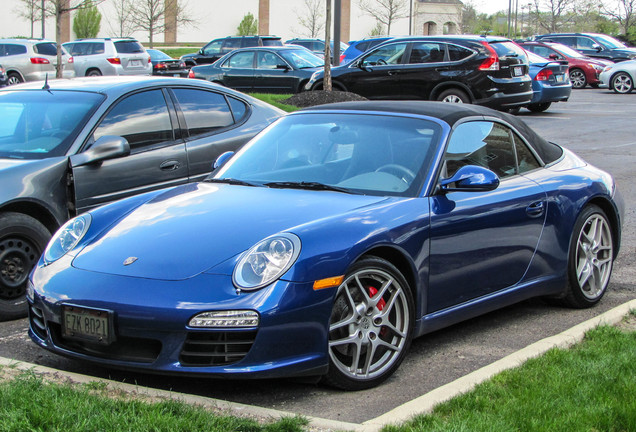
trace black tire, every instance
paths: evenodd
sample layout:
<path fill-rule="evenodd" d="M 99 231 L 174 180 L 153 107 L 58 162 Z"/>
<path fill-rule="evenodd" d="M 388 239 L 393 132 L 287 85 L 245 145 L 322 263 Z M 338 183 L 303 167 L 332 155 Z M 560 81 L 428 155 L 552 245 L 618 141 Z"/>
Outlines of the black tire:
<path fill-rule="evenodd" d="M 521 108 L 522 107 L 516 107 L 512 108 L 508 108 L 507 111 L 509 114 L 516 115 L 520 112 Z"/>
<path fill-rule="evenodd" d="M 10 72 L 7 76 L 7 85 L 12 85 L 19 84 L 24 82 L 24 80 L 21 75 L 15 72 Z"/>
<path fill-rule="evenodd" d="M 574 68 L 569 71 L 569 76 L 573 89 L 582 89 L 586 87 L 587 83 L 587 79 L 585 73 L 582 69 Z"/>
<path fill-rule="evenodd" d="M 95 77 L 102 76 L 102 74 L 100 70 L 98 69 L 91 69 L 86 72 L 86 76 L 89 77 Z"/>
<path fill-rule="evenodd" d="M 560 301 L 566 306 L 577 308 L 588 308 L 598 303 L 605 293 L 611 277 L 614 255 L 613 240 L 610 222 L 602 209 L 594 205 L 586 206 L 578 217 L 573 229 L 568 260 L 568 286 L 566 296 Z"/>
<path fill-rule="evenodd" d="M 51 234 L 38 220 L 23 214 L 11 212 L 0 213 L 0 321 L 20 318 L 27 315 L 27 304 L 25 296 L 28 275 L 44 250 Z"/>
<path fill-rule="evenodd" d="M 463 91 L 459 89 L 455 88 L 450 88 L 441 92 L 437 97 L 437 101 L 440 101 L 450 103 L 471 103 L 469 96 Z"/>
<path fill-rule="evenodd" d="M 529 104 L 526 108 L 532 112 L 543 112 L 547 110 L 551 105 L 551 103 L 549 102 L 544 102 L 546 103 L 541 103 Z"/>
<path fill-rule="evenodd" d="M 611 88 L 617 93 L 622 94 L 626 94 L 631 93 L 634 87 L 634 83 L 632 77 L 628 74 L 624 72 L 620 72 L 612 76 L 610 83 Z"/>
<path fill-rule="evenodd" d="M 360 390 L 373 387 L 384 381 L 398 368 L 409 349 L 413 334 L 414 321 L 414 303 L 412 293 L 407 282 L 398 269 L 386 260 L 375 257 L 367 257 L 353 264 L 339 288 L 335 297 L 329 325 L 329 372 L 322 378 L 328 385 L 347 390 Z"/>

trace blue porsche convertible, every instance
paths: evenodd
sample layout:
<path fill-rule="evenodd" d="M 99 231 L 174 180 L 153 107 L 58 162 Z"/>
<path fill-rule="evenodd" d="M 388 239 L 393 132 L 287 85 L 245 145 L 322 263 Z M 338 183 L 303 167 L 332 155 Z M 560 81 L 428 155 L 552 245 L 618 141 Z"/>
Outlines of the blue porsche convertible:
<path fill-rule="evenodd" d="M 222 154 L 212 175 L 204 181 L 131 197 L 84 213 L 69 221 L 55 234 L 31 276 L 26 295 L 30 305 L 30 337 L 39 345 L 58 354 L 115 368 L 173 374 L 261 378 L 321 375 L 327 384 L 344 389 L 364 389 L 379 384 L 399 367 L 414 337 L 534 296 L 552 297 L 570 307 L 589 307 L 600 301 L 607 288 L 620 243 L 623 203 L 613 178 L 562 147 L 542 139 L 518 118 L 478 106 L 409 101 L 333 103 L 292 113 L 274 123 L 233 155 Z"/>

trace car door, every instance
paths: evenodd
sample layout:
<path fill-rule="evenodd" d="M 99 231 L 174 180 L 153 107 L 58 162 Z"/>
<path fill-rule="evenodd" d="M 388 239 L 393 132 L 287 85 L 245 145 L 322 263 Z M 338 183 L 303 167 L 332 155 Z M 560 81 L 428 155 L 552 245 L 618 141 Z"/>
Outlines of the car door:
<path fill-rule="evenodd" d="M 441 177 L 449 178 L 463 165 L 476 165 L 488 168 L 500 176 L 500 184 L 495 190 L 487 192 L 457 192 L 439 193 L 431 198 L 431 220 L 428 305 L 428 312 L 440 310 L 506 289 L 521 281 L 532 260 L 542 232 L 546 214 L 547 196 L 537 183 L 519 174 L 541 167 L 530 151 L 516 151 L 515 146 L 526 144 L 505 125 L 489 121 L 473 121 L 458 125 L 452 133 L 444 159 Z"/>
<path fill-rule="evenodd" d="M 102 204 L 155 189 L 186 183 L 188 179 L 188 171 L 185 144 L 175 133 L 173 126 L 177 122 L 173 109 L 169 107 L 162 89 L 152 89 L 125 96 L 114 104 L 98 123 L 84 151 L 71 157 L 71 163 L 75 198 L 77 211 L 81 212 Z M 108 136 L 116 136 L 126 138 L 130 147 L 129 154 L 121 154 L 117 157 L 93 163 L 85 163 L 86 156 L 91 152 L 91 148 L 99 145 L 99 138 Z M 95 147 L 92 152 L 97 152 Z"/>
<path fill-rule="evenodd" d="M 408 44 L 407 42 L 402 42 L 384 45 L 375 49 L 347 68 L 345 73 L 333 79 L 342 81 L 348 91 L 373 99 L 392 99 L 399 98 L 401 94 L 400 82 L 398 76 L 404 66 L 402 63 Z"/>
<path fill-rule="evenodd" d="M 448 76 L 451 69 L 446 52 L 446 47 L 444 43 L 432 41 L 421 41 L 412 43 L 408 55 L 408 59 L 405 63 L 404 67 L 393 75 L 400 81 L 401 92 L 403 97 L 409 99 L 430 99 L 431 90 L 438 84 L 443 81 L 452 80 Z"/>
<path fill-rule="evenodd" d="M 610 58 L 610 56 L 601 44 L 597 43 L 596 41 L 589 37 L 581 36 L 577 36 L 576 39 L 577 46 L 576 49 L 583 54 L 592 57 L 606 58 Z"/>
<path fill-rule="evenodd" d="M 254 72 L 254 92 L 279 93 L 295 93 L 297 86 L 296 84 L 297 80 L 291 67 L 279 56 L 276 53 L 268 51 L 258 51 L 256 54 L 256 68 Z"/>
<path fill-rule="evenodd" d="M 221 66 L 222 74 L 222 81 L 225 86 L 241 91 L 246 92 L 253 91 L 254 83 L 254 77 L 255 73 L 254 68 L 254 61 L 255 55 L 254 51 L 251 50 L 247 51 L 240 51 L 233 54 L 223 62 Z"/>

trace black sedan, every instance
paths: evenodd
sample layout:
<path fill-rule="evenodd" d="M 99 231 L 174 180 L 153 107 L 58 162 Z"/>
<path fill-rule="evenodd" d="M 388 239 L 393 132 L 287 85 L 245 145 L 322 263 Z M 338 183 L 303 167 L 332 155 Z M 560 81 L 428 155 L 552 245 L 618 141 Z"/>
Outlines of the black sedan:
<path fill-rule="evenodd" d="M 324 61 L 313 54 L 309 50 L 299 47 L 255 47 L 236 50 L 226 55 L 213 64 L 192 67 L 189 77 L 203 79 L 224 85 L 245 92 L 284 93 L 296 93 L 300 92 L 313 74 L 324 67 Z"/>
<path fill-rule="evenodd" d="M 213 162 L 222 153 L 236 150 L 284 113 L 280 110 L 248 96 L 203 81 L 175 78 L 117 76 L 106 78 L 83 78 L 51 81 L 44 87 L 41 82 L 0 90 L 0 236 L 0 321 L 27 314 L 25 295 L 27 277 L 53 233 L 69 218 L 100 205 L 147 191 L 199 181 L 209 174 Z"/>
<path fill-rule="evenodd" d="M 4 86 L 8 85 L 8 80 L 6 72 L 4 68 L 0 64 L 0 87 L 4 87 Z"/>
<path fill-rule="evenodd" d="M 189 69 L 183 60 L 175 59 L 171 57 L 162 51 L 153 49 L 147 49 L 146 52 L 150 55 L 150 59 L 153 66 L 152 74 L 155 75 L 166 76 L 181 77 L 186 78 L 188 75 Z"/>

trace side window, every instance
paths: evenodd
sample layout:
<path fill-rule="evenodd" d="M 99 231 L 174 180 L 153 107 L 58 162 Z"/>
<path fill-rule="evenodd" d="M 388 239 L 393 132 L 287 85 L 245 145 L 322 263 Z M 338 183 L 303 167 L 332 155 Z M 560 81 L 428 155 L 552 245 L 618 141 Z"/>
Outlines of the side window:
<path fill-rule="evenodd" d="M 449 44 L 447 46 L 449 58 L 450 61 L 459 61 L 469 57 L 474 53 L 469 49 L 455 45 Z"/>
<path fill-rule="evenodd" d="M 257 68 L 262 69 L 276 69 L 278 65 L 285 65 L 285 62 L 276 55 L 270 52 L 259 51 L 257 58 Z"/>
<path fill-rule="evenodd" d="M 537 160 L 533 153 L 531 152 L 523 141 L 516 133 L 512 132 L 515 144 L 515 148 L 517 157 L 517 162 L 519 173 L 521 174 L 541 167 L 540 163 Z"/>
<path fill-rule="evenodd" d="M 27 53 L 27 49 L 26 46 L 14 44 L 6 44 L 5 47 L 6 52 L 5 55 L 7 56 L 25 54 Z"/>
<path fill-rule="evenodd" d="M 446 172 L 444 176 L 449 177 L 456 173 L 459 168 L 466 165 L 477 165 L 491 170 L 502 179 L 517 173 L 517 169 L 514 150 L 514 143 L 512 139 L 512 132 L 506 127 L 497 123 L 486 121 L 475 121 L 461 124 L 454 130 L 451 136 L 444 160 Z"/>
<path fill-rule="evenodd" d="M 362 59 L 362 63 L 365 65 L 375 65 L 396 64 L 400 64 L 403 55 L 407 47 L 407 43 L 396 43 L 383 46 L 376 49 Z"/>
<path fill-rule="evenodd" d="M 232 97 L 228 97 L 228 98 L 234 119 L 234 122 L 237 123 L 239 122 L 247 115 L 248 111 L 247 105 L 243 102 Z"/>
<path fill-rule="evenodd" d="M 408 63 L 410 64 L 425 63 L 438 63 L 444 61 L 445 53 L 445 49 L 444 45 L 436 42 L 417 42 L 412 45 L 412 47 Z"/>
<path fill-rule="evenodd" d="M 215 55 L 219 53 L 220 53 L 222 45 L 222 41 L 218 40 L 220 41 L 213 41 L 207 45 L 203 48 L 203 55 Z"/>
<path fill-rule="evenodd" d="M 89 44 L 85 43 L 76 43 L 71 46 L 70 54 L 73 56 L 82 56 L 86 55 L 89 51 Z"/>
<path fill-rule="evenodd" d="M 104 135 L 112 135 L 121 136 L 127 139 L 133 151 L 156 145 L 163 142 L 173 140 L 173 132 L 167 106 L 161 90 L 152 90 L 131 95 L 118 102 L 103 119 L 93 135 L 95 140 Z"/>
<path fill-rule="evenodd" d="M 597 44 L 591 39 L 586 37 L 577 37 L 577 45 L 578 49 L 593 49 L 593 45 Z"/>
<path fill-rule="evenodd" d="M 240 52 L 232 56 L 224 62 L 222 66 L 228 68 L 253 68 L 254 51 L 245 51 L 244 52 Z"/>
<path fill-rule="evenodd" d="M 576 37 L 570 36 L 563 36 L 559 37 L 551 37 L 548 39 L 553 39 L 554 41 L 571 47 L 576 48 L 577 44 Z"/>
<path fill-rule="evenodd" d="M 105 52 L 104 43 L 102 42 L 98 42 L 90 44 L 91 48 L 88 53 L 94 55 L 98 54 L 102 54 Z"/>
<path fill-rule="evenodd" d="M 368 49 L 369 43 L 370 42 L 362 42 L 358 44 L 357 43 L 356 47 L 359 51 L 364 52 Z"/>
<path fill-rule="evenodd" d="M 224 96 L 218 93 L 204 90 L 175 88 L 173 92 L 183 113 L 189 133 L 190 137 L 210 133 L 217 129 L 232 125 L 234 122 L 230 108 Z"/>
<path fill-rule="evenodd" d="M 241 47 L 241 41 L 240 37 L 235 39 L 226 39 L 221 50 L 223 54 L 225 54 L 230 52 Z"/>

